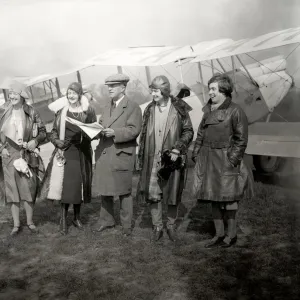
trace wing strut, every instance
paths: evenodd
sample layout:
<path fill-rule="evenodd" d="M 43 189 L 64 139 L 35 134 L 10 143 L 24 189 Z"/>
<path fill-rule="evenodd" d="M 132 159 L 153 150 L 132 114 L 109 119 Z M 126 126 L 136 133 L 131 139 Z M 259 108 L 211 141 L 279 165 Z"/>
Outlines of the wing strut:
<path fill-rule="evenodd" d="M 5 88 L 4 90 L 3 88 L 2 91 L 4 96 L 5 102 L 8 102 L 8 98 L 6 92 Z"/>
<path fill-rule="evenodd" d="M 241 59 L 237 54 L 236 57 L 242 66 L 245 70 L 250 79 L 255 86 L 259 86 L 258 85 L 253 78 L 244 64 Z"/>
<path fill-rule="evenodd" d="M 178 63 L 180 72 L 181 83 L 184 83 L 183 74 L 182 70 L 182 66 L 181 59 L 178 59 Z"/>
<path fill-rule="evenodd" d="M 61 98 L 62 96 L 60 89 L 60 87 L 59 82 L 57 76 L 55 79 L 55 83 L 57 91 L 58 98 Z"/>
<path fill-rule="evenodd" d="M 205 92 L 204 83 L 202 69 L 201 64 L 202 63 L 198 62 L 198 67 L 200 78 L 200 80 L 202 88 L 202 92 L 203 100 L 201 101 L 203 105 L 206 103 L 206 99 Z"/>
<path fill-rule="evenodd" d="M 43 86 L 45 94 L 46 95 L 47 94 L 45 84 L 44 80 L 43 82 Z"/>
<path fill-rule="evenodd" d="M 233 77 L 234 89 L 237 94 L 236 85 L 236 78 L 235 69 L 235 65 L 234 56 L 231 56 L 232 65 L 233 73 Z"/>
<path fill-rule="evenodd" d="M 222 69 L 225 74 L 226 72 L 226 70 L 222 64 L 219 59 L 216 59 Z"/>
<path fill-rule="evenodd" d="M 123 74 L 123 71 L 122 66 L 117 66 L 117 71 L 119 74 Z"/>
<path fill-rule="evenodd" d="M 151 77 L 150 68 L 147 66 L 145 66 L 146 78 L 147 78 L 148 88 L 151 84 Z"/>
<path fill-rule="evenodd" d="M 34 98 L 32 88 L 32 86 L 29 87 L 29 88 L 32 100 L 33 104 L 34 102 Z"/>
<path fill-rule="evenodd" d="M 77 73 L 77 78 L 78 82 L 82 85 L 82 83 L 81 76 L 79 71 L 75 72 Z"/>

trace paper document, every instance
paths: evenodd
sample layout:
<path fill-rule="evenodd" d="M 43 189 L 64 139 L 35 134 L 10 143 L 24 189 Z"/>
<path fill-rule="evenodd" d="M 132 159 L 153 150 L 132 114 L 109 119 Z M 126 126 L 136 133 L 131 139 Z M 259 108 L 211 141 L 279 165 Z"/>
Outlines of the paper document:
<path fill-rule="evenodd" d="M 86 124 L 66 116 L 66 121 L 79 127 L 92 139 L 100 133 L 104 128 L 101 124 L 97 123 L 98 122 L 90 123 Z"/>

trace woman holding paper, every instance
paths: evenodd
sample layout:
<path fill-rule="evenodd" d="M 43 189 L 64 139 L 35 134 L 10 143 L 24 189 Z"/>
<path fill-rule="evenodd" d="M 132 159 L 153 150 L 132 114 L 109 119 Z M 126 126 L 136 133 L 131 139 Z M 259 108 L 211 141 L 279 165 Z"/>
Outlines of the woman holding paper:
<path fill-rule="evenodd" d="M 11 205 L 11 209 L 14 225 L 10 236 L 16 236 L 21 231 L 20 220 L 20 204 L 23 200 L 26 213 L 28 229 L 34 233 L 38 231 L 33 222 L 33 208 L 42 177 L 44 173 L 44 167 L 37 146 L 46 139 L 46 130 L 40 117 L 36 110 L 31 106 L 26 103 L 27 96 L 26 91 L 26 86 L 18 82 L 14 81 L 10 83 L 9 96 L 9 101 L 4 104 L 1 108 L 0 115 L 0 151 L 1 155 L 0 170 L 1 178 L 0 183 L 2 200 Z"/>
<path fill-rule="evenodd" d="M 59 105 L 53 103 L 49 105 L 50 109 L 56 112 L 50 139 L 55 147 L 46 172 L 41 193 L 41 198 L 46 198 L 50 200 L 59 200 L 61 203 L 61 209 L 60 232 L 64 235 L 68 233 L 67 221 L 67 217 L 69 205 L 72 204 L 74 209 L 74 217 L 72 224 L 82 231 L 83 226 L 80 220 L 80 210 L 82 202 L 86 203 L 91 201 L 92 164 L 92 156 L 91 139 L 80 127 L 80 125 L 96 122 L 96 117 L 94 109 L 89 106 L 89 102 L 83 95 L 82 86 L 76 82 L 70 84 L 67 90 L 66 98 L 57 100 Z"/>

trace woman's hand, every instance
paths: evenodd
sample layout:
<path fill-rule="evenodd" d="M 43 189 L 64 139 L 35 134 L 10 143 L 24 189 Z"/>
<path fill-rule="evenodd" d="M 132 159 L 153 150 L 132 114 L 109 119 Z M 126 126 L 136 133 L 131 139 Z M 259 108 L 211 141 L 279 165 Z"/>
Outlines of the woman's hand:
<path fill-rule="evenodd" d="M 180 153 L 180 151 L 176 149 L 172 149 L 171 154 L 171 161 L 175 162 L 177 159 Z"/>
<path fill-rule="evenodd" d="M 4 148 L 1 153 L 1 155 L 3 158 L 7 158 L 11 156 L 10 155 L 7 149 L 5 148 Z"/>
<path fill-rule="evenodd" d="M 36 140 L 32 139 L 34 140 L 29 141 L 27 144 L 27 148 L 28 150 L 33 152 L 37 146 L 37 144 Z"/>

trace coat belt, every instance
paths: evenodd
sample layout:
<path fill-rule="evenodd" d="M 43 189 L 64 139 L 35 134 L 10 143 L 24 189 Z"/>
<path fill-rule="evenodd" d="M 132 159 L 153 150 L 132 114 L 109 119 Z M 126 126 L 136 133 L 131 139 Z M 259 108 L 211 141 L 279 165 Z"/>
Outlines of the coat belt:
<path fill-rule="evenodd" d="M 203 140 L 202 145 L 207 147 L 220 149 L 222 148 L 226 148 L 230 147 L 230 143 L 226 141 L 222 142 L 223 141 L 213 141 Z"/>

